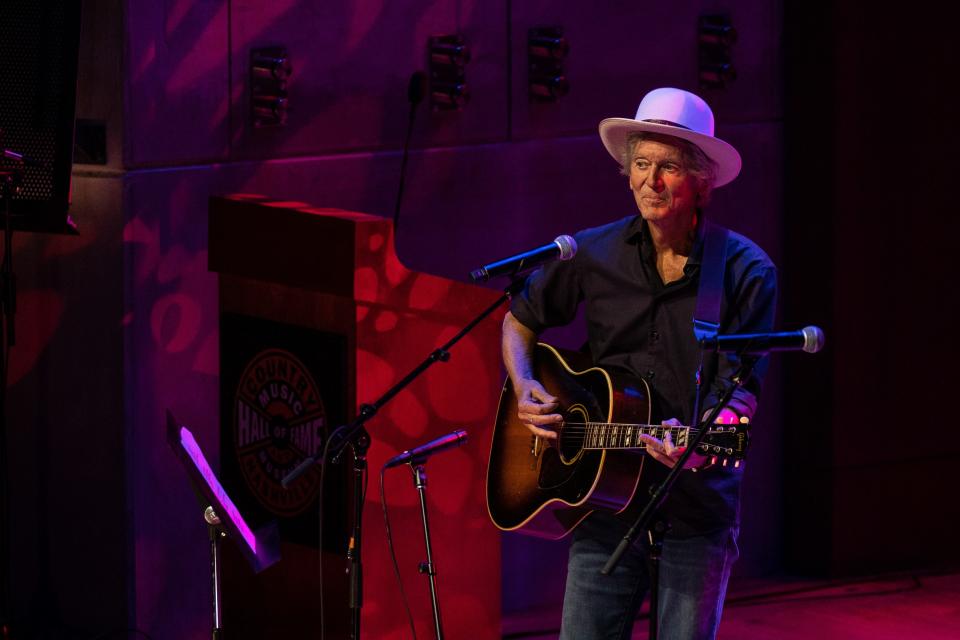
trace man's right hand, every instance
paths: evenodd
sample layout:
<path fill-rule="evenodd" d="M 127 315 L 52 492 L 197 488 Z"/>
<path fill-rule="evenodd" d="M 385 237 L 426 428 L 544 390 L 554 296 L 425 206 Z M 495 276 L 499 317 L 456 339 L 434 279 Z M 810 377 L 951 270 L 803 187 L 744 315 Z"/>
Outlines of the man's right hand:
<path fill-rule="evenodd" d="M 518 419 L 535 435 L 547 439 L 557 439 L 557 433 L 555 427 L 563 421 L 563 416 L 555 412 L 558 407 L 558 399 L 548 393 L 538 381 L 533 379 L 524 379 L 513 383 L 514 391 L 518 400 Z"/>

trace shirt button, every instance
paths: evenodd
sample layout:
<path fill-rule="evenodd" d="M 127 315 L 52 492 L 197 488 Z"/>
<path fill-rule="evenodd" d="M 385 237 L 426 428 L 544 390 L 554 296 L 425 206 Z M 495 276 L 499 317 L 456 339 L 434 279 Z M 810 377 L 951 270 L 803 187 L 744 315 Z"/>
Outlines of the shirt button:
<path fill-rule="evenodd" d="M 648 380 L 652 380 L 655 376 L 655 372 L 652 370 L 648 370 L 646 373 L 646 377 Z"/>
<path fill-rule="evenodd" d="M 656 330 L 652 330 L 650 333 L 650 337 L 653 342 L 655 342 L 659 340 L 659 334 Z"/>

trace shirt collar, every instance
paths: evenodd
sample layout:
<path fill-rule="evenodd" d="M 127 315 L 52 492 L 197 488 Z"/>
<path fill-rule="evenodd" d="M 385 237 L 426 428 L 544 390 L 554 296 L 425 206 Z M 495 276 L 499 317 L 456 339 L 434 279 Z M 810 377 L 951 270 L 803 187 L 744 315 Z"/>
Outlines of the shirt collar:
<path fill-rule="evenodd" d="M 623 234 L 623 238 L 625 242 L 642 246 L 650 241 L 649 232 L 647 223 L 640 215 L 636 215 L 625 228 Z M 687 262 L 687 266 L 700 265 L 702 257 L 705 232 L 705 220 L 702 211 L 698 211 L 698 225 L 696 232 L 693 248 Z"/>

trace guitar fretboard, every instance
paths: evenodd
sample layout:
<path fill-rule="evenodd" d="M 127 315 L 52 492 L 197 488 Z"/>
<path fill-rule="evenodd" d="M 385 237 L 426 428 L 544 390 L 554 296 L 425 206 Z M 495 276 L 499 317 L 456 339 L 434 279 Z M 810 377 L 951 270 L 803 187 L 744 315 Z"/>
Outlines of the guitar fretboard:
<path fill-rule="evenodd" d="M 638 437 L 645 434 L 663 441 L 669 433 L 674 446 L 683 447 L 687 445 L 691 427 L 683 426 L 674 426 L 590 422 L 586 423 L 567 423 L 564 428 L 565 432 L 582 429 L 584 434 L 583 449 L 646 449 L 646 443 Z"/>

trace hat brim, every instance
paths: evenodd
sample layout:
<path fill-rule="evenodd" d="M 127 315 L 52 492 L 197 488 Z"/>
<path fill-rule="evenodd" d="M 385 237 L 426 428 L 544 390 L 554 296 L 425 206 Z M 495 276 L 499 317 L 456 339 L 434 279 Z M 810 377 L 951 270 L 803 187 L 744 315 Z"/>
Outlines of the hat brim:
<path fill-rule="evenodd" d="M 742 164 L 741 156 L 733 146 L 718 138 L 706 135 L 684 128 L 663 124 L 624 118 L 607 118 L 600 122 L 599 131 L 602 142 L 609 153 L 618 163 L 622 163 L 627 137 L 634 133 L 649 132 L 684 139 L 694 144 L 716 163 L 718 169 L 714 187 L 722 186 L 734 180 L 740 172 Z"/>

